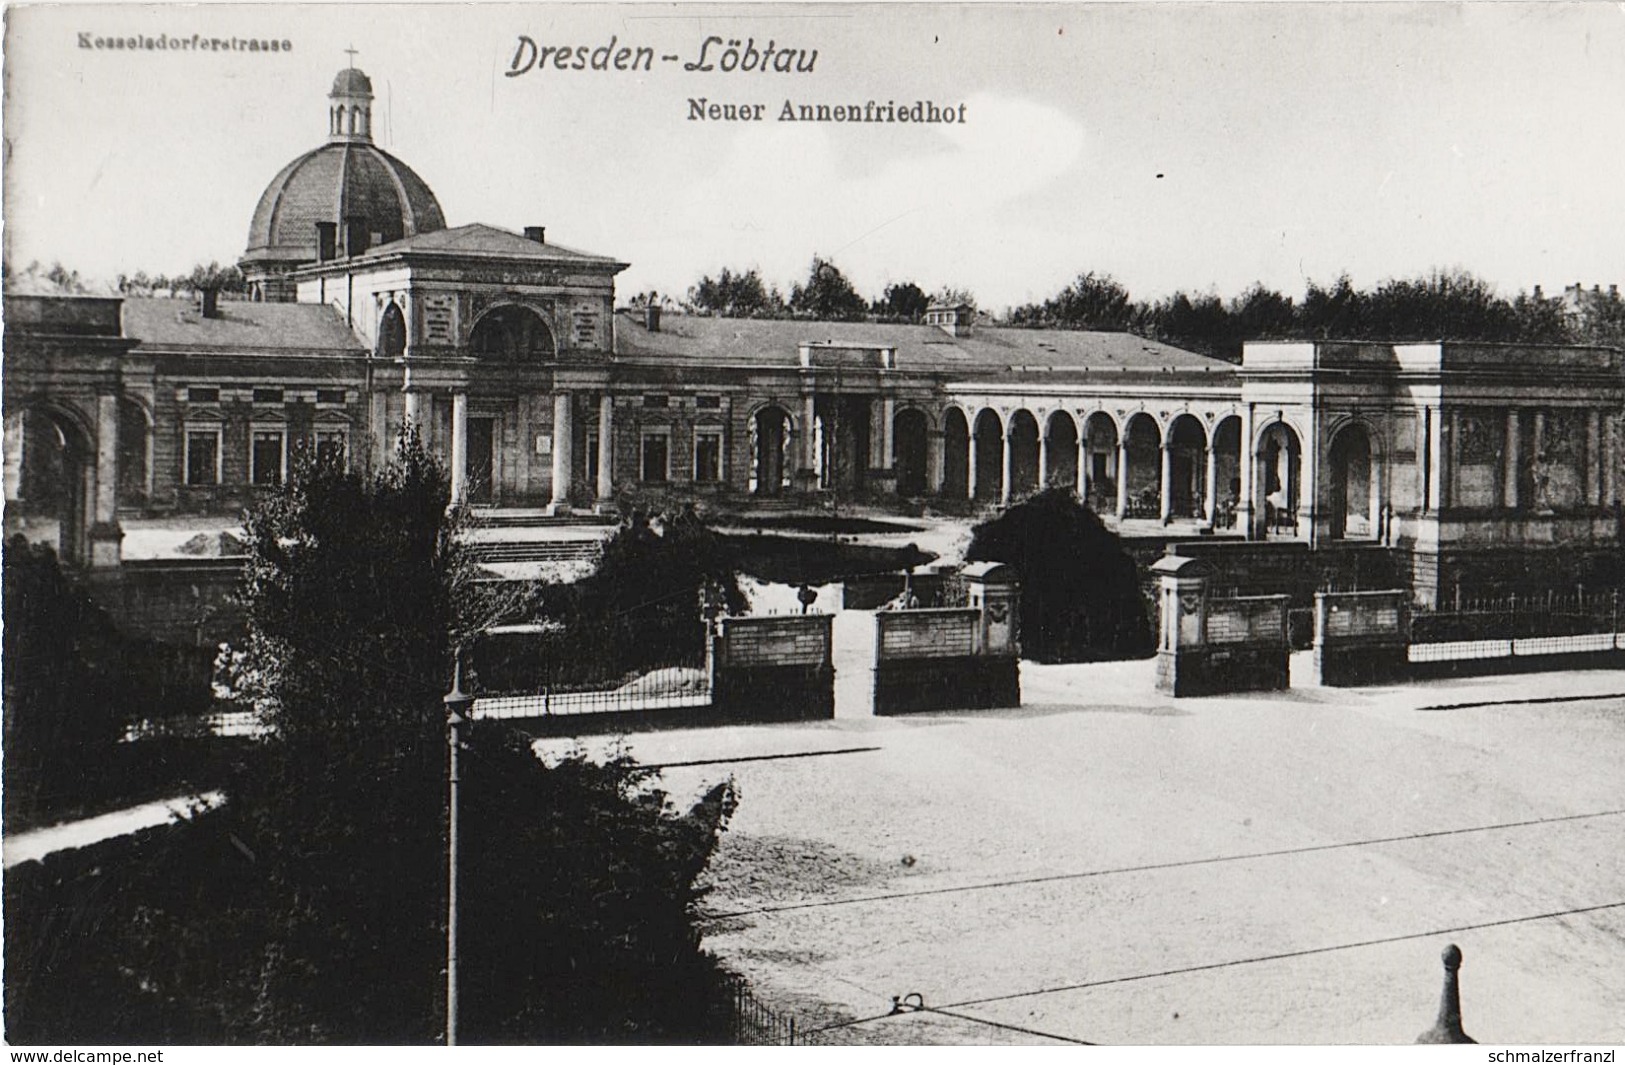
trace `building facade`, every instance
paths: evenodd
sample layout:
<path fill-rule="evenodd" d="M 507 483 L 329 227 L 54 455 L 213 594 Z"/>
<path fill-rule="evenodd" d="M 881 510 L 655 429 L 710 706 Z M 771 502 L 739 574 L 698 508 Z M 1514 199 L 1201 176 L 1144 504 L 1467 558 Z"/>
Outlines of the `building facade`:
<path fill-rule="evenodd" d="M 626 263 L 548 242 L 544 228 L 448 227 L 432 191 L 406 165 L 371 144 L 371 82 L 355 69 L 340 71 L 329 97 L 327 142 L 284 167 L 255 206 L 242 265 L 252 298 L 184 300 L 7 296 L 4 393 L 8 530 L 54 540 L 65 558 L 98 568 L 118 565 L 122 522 L 235 512 L 284 477 L 301 446 L 363 466 L 382 462 L 403 426 L 412 425 L 448 462 L 457 498 L 477 507 L 608 508 L 623 494 L 674 495 L 744 505 L 767 497 L 937 500 L 1004 504 L 1047 485 L 1071 487 L 1124 529 L 1388 545 L 1408 555 L 1420 599 L 1436 598 L 1460 559 L 1620 550 L 1625 359 L 1617 349 L 1450 343 L 1248 343 L 1239 366 L 1127 334 L 1013 329 L 984 325 L 968 307 L 933 307 L 920 325 L 724 319 L 616 308 L 615 279 Z"/>

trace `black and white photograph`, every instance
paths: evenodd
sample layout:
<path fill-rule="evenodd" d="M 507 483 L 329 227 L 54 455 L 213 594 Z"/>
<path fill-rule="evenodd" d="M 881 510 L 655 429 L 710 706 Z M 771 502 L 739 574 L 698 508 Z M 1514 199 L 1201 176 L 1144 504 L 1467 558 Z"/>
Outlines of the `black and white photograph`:
<path fill-rule="evenodd" d="M 1241 1047 L 1267 1059 L 1437 1043 L 1458 1061 L 1613 1063 L 1625 1041 L 1625 119 L 1625 5 L 1604 2 L 794 3 L 17 3 L 4 10 L 3 1037 L 14 1060 L 186 1065 L 234 1047 L 1081 1046 L 1136 1062 Z"/>

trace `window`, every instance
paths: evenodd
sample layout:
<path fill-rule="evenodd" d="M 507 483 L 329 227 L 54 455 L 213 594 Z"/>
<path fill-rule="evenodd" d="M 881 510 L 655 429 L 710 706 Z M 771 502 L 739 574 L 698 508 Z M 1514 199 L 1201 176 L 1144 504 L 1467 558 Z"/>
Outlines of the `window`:
<path fill-rule="evenodd" d="M 346 450 L 346 432 L 341 429 L 319 429 L 314 433 L 315 445 L 315 456 L 318 464 L 325 466 L 331 463 L 344 467 Z"/>
<path fill-rule="evenodd" d="M 284 394 L 282 388 L 254 388 L 252 397 L 255 404 L 279 404 L 283 402 Z"/>
<path fill-rule="evenodd" d="M 187 400 L 191 403 L 219 403 L 219 389 L 215 387 L 192 387 L 188 389 Z"/>
<path fill-rule="evenodd" d="M 721 410 L 721 396 L 717 395 L 700 395 L 696 397 L 696 408 L 702 410 Z"/>
<path fill-rule="evenodd" d="M 281 483 L 284 475 L 285 451 L 285 435 L 282 429 L 255 429 L 252 434 L 250 462 L 250 482 L 257 486 L 273 486 Z"/>
<path fill-rule="evenodd" d="M 721 480 L 722 432 L 718 429 L 701 429 L 696 432 L 694 447 L 694 481 L 704 483 L 714 483 Z"/>
<path fill-rule="evenodd" d="M 316 393 L 316 402 L 320 405 L 343 405 L 346 401 L 346 393 L 344 389 L 318 389 Z"/>
<path fill-rule="evenodd" d="M 668 397 L 665 395 L 657 395 L 652 394 L 643 396 L 643 406 L 646 408 L 666 408 L 668 405 Z"/>
<path fill-rule="evenodd" d="M 669 436 L 665 431 L 645 432 L 642 438 L 642 481 L 649 482 L 663 483 L 669 480 Z"/>
<path fill-rule="evenodd" d="M 217 485 L 220 481 L 220 444 L 221 432 L 218 427 L 188 427 L 185 437 L 185 483 L 189 485 Z"/>
<path fill-rule="evenodd" d="M 588 430 L 585 435 L 585 454 L 586 477 L 589 482 L 596 484 L 599 468 L 599 433 L 595 430 Z"/>

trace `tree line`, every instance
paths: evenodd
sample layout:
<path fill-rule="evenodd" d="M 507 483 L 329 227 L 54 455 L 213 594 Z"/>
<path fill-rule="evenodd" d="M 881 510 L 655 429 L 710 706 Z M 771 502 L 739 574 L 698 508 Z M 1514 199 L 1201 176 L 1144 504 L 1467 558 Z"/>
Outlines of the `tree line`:
<path fill-rule="evenodd" d="M 1571 293 L 1559 298 L 1521 292 L 1511 300 L 1496 293 L 1492 285 L 1468 272 L 1436 270 L 1422 277 L 1385 281 L 1369 289 L 1357 289 L 1346 274 L 1327 286 L 1311 281 L 1298 301 L 1258 283 L 1232 299 L 1182 292 L 1154 301 L 1136 300 L 1111 274 L 1084 272 L 1051 299 L 1014 308 L 1007 317 L 1008 324 L 1029 327 L 1128 332 L 1239 363 L 1243 343 L 1250 340 L 1363 339 L 1397 341 L 1445 340 L 1618 345 L 1625 343 L 1625 304 L 1616 290 Z"/>
<path fill-rule="evenodd" d="M 1030 328 L 1126 332 L 1238 363 L 1245 341 L 1276 339 L 1462 340 L 1563 344 L 1625 345 L 1625 303 L 1616 289 L 1573 290 L 1560 296 L 1521 292 L 1511 298 L 1500 295 L 1489 282 L 1463 270 L 1436 270 L 1420 277 L 1387 280 L 1369 288 L 1357 288 L 1346 274 L 1327 285 L 1311 281 L 1297 300 L 1258 282 L 1234 298 L 1182 291 L 1154 300 L 1137 299 L 1110 273 L 1084 271 L 1051 298 L 1014 307 L 998 319 L 1000 324 Z M 815 255 L 805 281 L 793 285 L 787 298 L 753 268 L 704 276 L 688 291 L 687 310 L 728 317 L 797 318 L 852 321 L 919 322 L 931 303 L 977 305 L 973 293 L 944 287 L 929 295 L 915 282 L 889 283 L 879 298 L 866 301 L 834 263 Z M 643 304 L 659 297 L 648 293 L 633 300 Z"/>

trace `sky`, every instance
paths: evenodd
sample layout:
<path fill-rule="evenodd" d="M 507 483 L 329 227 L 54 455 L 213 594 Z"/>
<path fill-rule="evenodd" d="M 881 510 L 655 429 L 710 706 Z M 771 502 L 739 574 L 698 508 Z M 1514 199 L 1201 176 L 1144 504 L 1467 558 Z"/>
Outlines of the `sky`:
<path fill-rule="evenodd" d="M 1456 266 L 1488 278 L 1501 292 L 1625 281 L 1625 3 L 1192 3 L 1078 5 L 463 5 L 51 5 L 11 7 L 6 41 L 5 253 L 13 267 L 58 261 L 88 277 L 177 271 L 242 255 L 255 202 L 280 167 L 325 140 L 328 86 L 350 59 L 373 80 L 375 140 L 428 181 L 451 224 L 546 225 L 549 241 L 628 261 L 618 291 L 682 294 L 704 273 L 754 268 L 787 292 L 817 254 L 831 259 L 871 298 L 894 281 L 969 289 L 988 310 L 1046 299 L 1083 271 L 1111 272 L 1141 299 L 1183 290 L 1233 296 L 1256 281 L 1294 296 L 1347 272 L 1359 286 Z M 964 105 L 964 124 L 807 124 L 776 121 L 784 102 L 837 105 L 870 100 Z M 647 72 L 539 69 L 508 77 L 522 35 L 542 46 L 649 46 L 658 57 Z M 818 52 L 811 73 L 685 71 L 709 36 Z M 119 51 L 80 47 L 81 36 L 245 37 L 291 41 L 288 52 Z M 689 102 L 762 103 L 762 122 L 692 121 Z"/>

